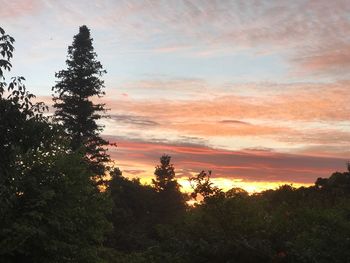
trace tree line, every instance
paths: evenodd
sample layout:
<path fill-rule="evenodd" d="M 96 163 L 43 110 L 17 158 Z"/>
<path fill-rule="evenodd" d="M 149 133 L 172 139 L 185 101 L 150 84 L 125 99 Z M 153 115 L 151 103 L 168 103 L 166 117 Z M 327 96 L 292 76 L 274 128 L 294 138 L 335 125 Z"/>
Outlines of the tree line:
<path fill-rule="evenodd" d="M 217 262 L 350 262 L 350 168 L 345 172 L 336 172 L 328 178 L 319 178 L 312 187 L 294 188 L 290 185 L 250 195 L 242 189 L 234 188 L 226 192 L 213 185 L 210 179 L 211 172 L 203 171 L 189 179 L 193 190 L 189 195 L 182 193 L 175 177 L 175 168 L 169 155 L 163 155 L 155 169 L 153 182 L 149 185 L 141 184 L 139 179 L 127 179 L 118 168 L 113 166 L 107 150 L 109 143 L 100 136 L 103 127 L 97 123 L 106 113 L 106 105 L 93 102 L 104 95 L 104 83 L 101 78 L 106 72 L 99 61 L 93 47 L 89 29 L 82 25 L 68 48 L 67 68 L 56 73 L 57 82 L 52 89 L 55 113 L 53 117 L 46 116 L 47 106 L 43 103 L 34 103 L 35 96 L 28 91 L 23 77 L 4 78 L 12 69 L 11 59 L 14 51 L 14 39 L 0 27 L 0 262 L 8 263 L 19 262 L 33 263 L 84 262 L 131 263 L 155 262 L 194 263 Z M 190 198 L 200 200 L 193 207 L 186 204 Z"/>

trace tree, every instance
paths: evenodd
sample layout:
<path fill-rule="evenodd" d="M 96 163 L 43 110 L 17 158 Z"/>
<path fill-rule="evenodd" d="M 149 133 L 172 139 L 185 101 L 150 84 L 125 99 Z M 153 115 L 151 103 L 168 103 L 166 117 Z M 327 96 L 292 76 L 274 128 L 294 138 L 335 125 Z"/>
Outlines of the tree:
<path fill-rule="evenodd" d="M 3 82 L 4 78 L 4 70 L 8 70 L 9 71 L 11 69 L 12 65 L 10 62 L 10 60 L 13 56 L 14 47 L 13 44 L 15 40 L 14 39 L 14 38 L 6 34 L 4 30 L 0 26 L 0 58 L 1 56 L 0 60 L 0 82 L 1 80 L 0 90 L 1 94 L 4 90 L 4 85 L 5 83 Z"/>
<path fill-rule="evenodd" d="M 10 207 L 7 214 L 2 216 L 1 220 L 0 243 L 0 262 L 36 262 L 41 263 L 52 262 L 98 262 L 100 250 L 104 236 L 109 227 L 106 217 L 109 209 L 109 204 L 106 194 L 100 193 L 88 176 L 89 172 L 79 153 L 66 154 L 65 152 L 55 152 L 52 148 L 46 153 L 47 149 L 32 150 L 21 157 L 17 169 L 12 171 L 14 182 L 10 185 L 13 192 Z"/>
<path fill-rule="evenodd" d="M 155 234 L 155 226 L 158 222 L 159 219 L 156 213 L 157 210 L 156 193 L 155 189 L 149 185 L 142 185 L 139 179 L 129 179 L 123 176 L 120 170 L 117 168 L 111 172 L 111 179 L 109 182 L 108 188 L 113 204 L 112 212 L 110 219 L 114 227 L 113 232 L 111 232 L 106 241 L 106 245 L 121 251 L 125 251 L 130 252 L 143 250 L 154 245 L 157 242 L 154 240 Z"/>
<path fill-rule="evenodd" d="M 163 218 L 165 223 L 173 221 L 177 217 L 181 215 L 185 210 L 186 206 L 185 202 L 187 197 L 180 191 L 180 186 L 175 178 L 175 170 L 173 164 L 170 163 L 171 159 L 170 155 L 163 155 L 160 159 L 160 165 L 157 165 L 154 173 L 156 178 L 152 180 L 153 185 L 158 193 L 159 201 L 159 209 L 160 217 Z"/>
<path fill-rule="evenodd" d="M 1 42 L 0 49 L 0 54 L 8 63 L 3 62 L 0 67 L 2 80 L 0 94 L 0 222 L 0 262 L 8 263 L 17 262 L 39 263 L 44 262 L 98 262 L 103 236 L 109 225 L 106 219 L 109 207 L 108 201 L 105 194 L 99 192 L 97 187 L 90 179 L 91 174 L 80 153 L 70 151 L 65 137 L 58 126 L 42 114 L 46 107 L 43 103 L 35 104 L 31 101 L 34 96 L 28 92 L 23 83 L 24 77 L 14 78 L 7 86 L 4 80 L 3 71 L 11 68 L 9 59 L 13 56 L 1 51 L 14 49 L 9 47 L 13 42 L 8 35 L 9 43 Z M 5 35 L 4 31 L 0 29 L 0 34 Z M 8 93 L 4 93 L 6 86 Z"/>
<path fill-rule="evenodd" d="M 160 159 L 161 164 L 156 166 L 155 172 L 154 172 L 156 179 L 152 179 L 153 185 L 154 183 L 155 189 L 159 192 L 166 191 L 171 188 L 179 188 L 179 186 L 176 180 L 175 179 L 175 172 L 173 164 L 170 164 L 171 158 L 169 155 L 163 155 Z"/>
<path fill-rule="evenodd" d="M 95 104 L 91 99 L 95 97 L 100 98 L 105 94 L 103 90 L 104 86 L 104 81 L 99 78 L 106 72 L 99 61 L 96 60 L 97 56 L 92 45 L 93 40 L 90 36 L 90 30 L 85 26 L 81 26 L 77 35 L 75 35 L 72 45 L 68 47 L 67 69 L 59 71 L 55 75 L 59 80 L 52 89 L 58 95 L 54 97 L 55 118 L 62 123 L 71 140 L 70 144 L 71 150 L 76 151 L 82 149 L 86 155 L 86 159 L 92 172 L 96 175 L 103 175 L 105 171 L 105 163 L 110 160 L 105 146 L 109 143 L 100 137 L 100 133 L 103 127 L 96 122 L 102 118 L 102 114 L 106 112 L 105 104 Z"/>
<path fill-rule="evenodd" d="M 213 184 L 210 180 L 211 172 L 212 171 L 204 172 L 206 171 L 201 171 L 200 173 L 195 176 L 189 178 L 189 181 L 193 191 L 190 196 L 194 199 L 196 199 L 199 194 L 203 199 L 204 197 L 204 201 L 210 197 L 218 195 L 222 193 L 222 190 L 215 186 Z"/>
<path fill-rule="evenodd" d="M 29 134 L 32 130 L 34 125 L 45 121 L 42 114 L 47 107 L 42 103 L 38 103 L 32 104 L 31 99 L 35 96 L 27 91 L 23 81 L 26 80 L 22 77 L 13 77 L 8 85 L 4 73 L 6 71 L 10 71 L 12 67 L 10 60 L 12 58 L 14 47 L 13 48 L 14 39 L 10 36 L 6 34 L 4 30 L 0 27 L 0 135 L 1 133 L 0 140 L 0 172 L 1 182 L 2 184 L 9 174 L 9 170 L 13 165 L 13 161 L 16 156 L 17 155 L 28 150 L 29 145 L 38 145 L 41 134 L 37 133 Z"/>

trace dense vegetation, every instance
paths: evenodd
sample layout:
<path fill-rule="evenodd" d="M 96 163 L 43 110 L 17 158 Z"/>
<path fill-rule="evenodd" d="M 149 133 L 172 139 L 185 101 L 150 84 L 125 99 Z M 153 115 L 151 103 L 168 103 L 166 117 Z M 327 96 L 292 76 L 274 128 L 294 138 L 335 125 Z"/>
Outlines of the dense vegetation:
<path fill-rule="evenodd" d="M 105 147 L 108 143 L 99 136 L 102 129 L 96 122 L 105 110 L 104 105 L 92 103 L 91 97 L 103 96 L 103 81 L 99 79 L 104 72 L 94 53 L 88 27 L 82 26 L 68 50 L 67 69 L 55 74 L 59 79 L 54 88 L 56 113 L 54 119 L 44 115 L 47 108 L 43 103 L 33 103 L 33 95 L 26 91 L 23 77 L 15 77 L 6 83 L 5 73 L 10 71 L 14 39 L 0 28 L 0 262 L 8 263 L 17 262 L 41 263 L 72 262 L 182 262 L 350 262 L 350 172 L 335 173 L 328 178 L 319 178 L 312 187 L 295 189 L 287 184 L 277 189 L 251 195 L 237 187 L 226 192 L 212 185 L 209 172 L 202 172 L 190 179 L 194 192 L 188 196 L 182 193 L 175 177 L 175 170 L 170 157 L 164 154 L 155 170 L 155 177 L 151 185 L 142 185 L 139 180 L 125 178 L 119 169 L 108 166 L 109 157 Z M 189 199 L 201 197 L 195 206 L 185 205 Z M 109 175 L 111 179 L 107 181 L 101 180 L 103 175 Z"/>

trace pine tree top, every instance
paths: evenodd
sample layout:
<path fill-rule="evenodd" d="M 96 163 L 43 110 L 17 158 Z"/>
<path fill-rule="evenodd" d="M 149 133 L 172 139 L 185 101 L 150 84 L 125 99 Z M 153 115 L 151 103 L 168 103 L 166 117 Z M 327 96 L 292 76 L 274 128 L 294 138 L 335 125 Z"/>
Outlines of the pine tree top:
<path fill-rule="evenodd" d="M 68 46 L 68 53 L 66 62 L 67 66 L 67 70 L 62 70 L 55 74 L 57 78 L 61 79 L 52 89 L 60 93 L 57 99 L 61 99 L 65 96 L 74 95 L 79 95 L 79 99 L 86 99 L 92 96 L 102 96 L 105 94 L 103 90 L 104 86 L 104 81 L 99 78 L 106 73 L 101 63 L 97 59 L 97 55 L 92 44 L 93 40 L 90 35 L 90 29 L 84 25 L 79 28 L 79 33 L 74 36 L 72 45 Z"/>

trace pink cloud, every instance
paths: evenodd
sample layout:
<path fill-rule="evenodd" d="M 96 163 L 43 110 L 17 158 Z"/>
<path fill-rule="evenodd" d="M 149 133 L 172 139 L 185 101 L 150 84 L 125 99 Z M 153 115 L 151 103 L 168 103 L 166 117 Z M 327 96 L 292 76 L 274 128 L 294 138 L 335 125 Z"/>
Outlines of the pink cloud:
<path fill-rule="evenodd" d="M 127 167 L 130 165 L 139 165 L 147 168 L 148 173 L 152 172 L 159 159 L 162 154 L 169 154 L 173 157 L 173 161 L 180 177 L 187 176 L 191 173 L 203 170 L 213 170 L 213 177 L 233 179 L 242 179 L 246 181 L 263 181 L 270 182 L 285 181 L 303 183 L 312 183 L 319 177 L 325 177 L 337 170 L 344 170 L 347 160 L 342 158 L 313 156 L 300 154 L 289 154 L 267 151 L 231 151 L 207 147 L 199 145 L 188 145 L 174 144 L 156 143 L 141 141 L 132 141 L 120 138 L 107 137 L 109 140 L 117 142 L 118 148 L 111 151 L 112 157 L 116 160 L 116 164 L 123 164 Z M 152 176 L 152 174 L 142 173 L 143 176 Z M 139 154 L 134 157 L 135 153 Z"/>
<path fill-rule="evenodd" d="M 293 60 L 301 67 L 300 70 L 301 72 L 298 74 L 309 73 L 323 73 L 327 72 L 339 75 L 341 74 L 346 75 L 350 67 L 350 43 L 344 42 L 337 43 L 336 40 L 330 40 L 331 43 L 324 47 L 319 47 L 315 50 L 302 52 Z M 350 31 L 350 25 L 348 29 Z"/>
<path fill-rule="evenodd" d="M 12 19 L 16 19 L 21 16 L 28 15 L 32 15 L 36 12 L 41 9 L 42 5 L 43 4 L 41 0 L 14 0 L 8 1 L 4 0 L 0 0 L 0 17 L 7 19 L 12 18 Z"/>

